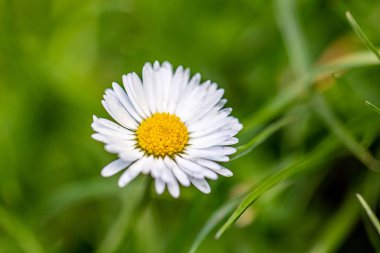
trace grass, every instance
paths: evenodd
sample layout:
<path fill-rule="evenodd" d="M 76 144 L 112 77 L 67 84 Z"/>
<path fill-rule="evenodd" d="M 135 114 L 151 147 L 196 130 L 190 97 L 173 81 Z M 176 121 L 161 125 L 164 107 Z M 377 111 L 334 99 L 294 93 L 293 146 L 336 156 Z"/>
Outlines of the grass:
<path fill-rule="evenodd" d="M 380 30 L 377 20 L 380 10 L 380 4 L 372 1 L 303 1 L 287 0 L 259 1 L 170 1 L 124 0 L 108 1 L 38 0 L 26 5 L 22 0 L 0 0 L 0 111 L 2 118 L 0 131 L 0 252 L 316 252 L 374 252 L 380 250 L 378 238 L 360 216 L 362 204 L 375 227 L 379 209 L 379 191 L 380 117 L 379 56 Z M 115 158 L 90 138 L 92 114 L 107 116 L 100 104 L 102 93 L 113 81 L 120 82 L 122 74 L 135 71 L 139 74 L 145 61 L 168 61 L 191 68 L 192 73 L 200 72 L 203 80 L 213 80 L 223 87 L 233 114 L 243 122 L 244 130 L 239 136 L 238 152 L 226 166 L 234 172 L 234 176 L 211 182 L 212 192 L 207 196 L 192 188 L 181 189 L 181 198 L 173 199 L 167 193 L 159 197 L 143 175 L 123 189 L 117 188 L 117 178 L 100 178 L 100 169 Z M 359 191 L 365 198 L 358 201 L 354 195 Z"/>

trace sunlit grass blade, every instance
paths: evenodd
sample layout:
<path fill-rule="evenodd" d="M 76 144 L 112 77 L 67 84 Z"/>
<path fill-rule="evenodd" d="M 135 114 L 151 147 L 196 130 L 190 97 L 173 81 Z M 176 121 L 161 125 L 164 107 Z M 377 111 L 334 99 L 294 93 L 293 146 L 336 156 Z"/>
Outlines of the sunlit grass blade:
<path fill-rule="evenodd" d="M 333 151 L 337 144 L 336 140 L 330 137 L 329 137 L 314 149 L 316 150 L 301 158 L 289 166 L 273 174 L 263 181 L 253 189 L 241 203 L 239 206 L 232 214 L 229 218 L 217 232 L 215 237 L 218 239 L 229 227 L 235 223 L 240 216 L 244 213 L 247 208 L 251 205 L 263 194 L 267 191 L 281 182 L 297 173 L 298 173 L 309 168 L 315 167 L 318 163 L 319 164 L 323 162 L 325 157 L 331 157 L 331 153 Z"/>
<path fill-rule="evenodd" d="M 215 211 L 208 220 L 197 235 L 193 243 L 189 252 L 191 253 L 195 253 L 199 247 L 200 245 L 210 233 L 219 223 L 220 222 L 231 213 L 231 212 L 238 204 L 238 203 L 243 199 L 239 197 L 231 200 Z"/>
<path fill-rule="evenodd" d="M 34 235 L 34 233 L 27 228 L 21 221 L 9 212 L 3 207 L 0 206 L 0 227 L 14 239 L 17 243 L 23 250 L 24 252 L 31 253 L 40 253 L 44 252 L 43 248 L 42 246 Z"/>
<path fill-rule="evenodd" d="M 379 114 L 380 114 L 380 108 L 379 108 L 370 102 L 368 101 L 366 101 L 366 105 L 370 107 L 372 109 Z"/>
<path fill-rule="evenodd" d="M 291 121 L 295 118 L 291 117 L 289 117 L 277 121 L 271 124 L 259 133 L 256 135 L 249 141 L 247 143 L 237 147 L 237 151 L 231 158 L 231 160 L 234 160 L 243 156 L 249 153 L 255 148 L 266 140 L 280 129 L 292 122 Z"/>
<path fill-rule="evenodd" d="M 346 12 L 346 17 L 349 23 L 357 35 L 366 47 L 372 51 L 377 57 L 380 61 L 380 55 L 379 51 L 374 45 L 365 33 L 357 22 L 349 11 Z"/>
<path fill-rule="evenodd" d="M 364 199 L 360 194 L 356 194 L 357 197 L 364 210 L 365 210 L 368 216 L 376 230 L 379 235 L 380 235 L 380 223 L 378 219 L 367 203 Z"/>

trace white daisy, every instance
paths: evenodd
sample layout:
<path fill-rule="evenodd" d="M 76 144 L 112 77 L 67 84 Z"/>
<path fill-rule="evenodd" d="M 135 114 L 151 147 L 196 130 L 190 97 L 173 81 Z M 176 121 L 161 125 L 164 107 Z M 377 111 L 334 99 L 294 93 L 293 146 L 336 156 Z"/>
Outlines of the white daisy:
<path fill-rule="evenodd" d="M 103 177 L 109 177 L 127 168 L 121 175 L 118 182 L 120 187 L 124 187 L 141 173 L 151 175 L 155 180 L 155 187 L 158 194 L 163 193 L 166 186 L 171 195 L 177 198 L 180 193 L 179 183 L 186 187 L 192 184 L 202 192 L 209 193 L 210 187 L 206 179 L 216 180 L 219 175 L 232 176 L 232 172 L 217 163 L 230 161 L 228 156 L 236 152 L 235 148 L 229 146 L 237 143 L 238 139 L 234 137 L 243 127 L 238 120 L 230 115 L 232 108 L 223 108 L 228 100 L 222 98 L 224 93 L 224 89 L 218 89 L 217 84 L 210 81 L 200 83 L 201 75 L 196 73 L 190 80 L 190 71 L 180 66 L 173 72 L 172 65 L 165 61 L 162 65 L 155 61 L 154 65 L 147 63 L 143 66 L 142 81 L 135 72 L 123 76 L 124 90 L 116 83 L 112 84 L 113 89 L 106 89 L 103 102 L 103 106 L 116 122 L 94 116 L 92 126 L 95 132 L 91 137 L 105 144 L 105 149 L 112 153 L 118 154 L 119 158 L 106 166 L 101 173 Z"/>

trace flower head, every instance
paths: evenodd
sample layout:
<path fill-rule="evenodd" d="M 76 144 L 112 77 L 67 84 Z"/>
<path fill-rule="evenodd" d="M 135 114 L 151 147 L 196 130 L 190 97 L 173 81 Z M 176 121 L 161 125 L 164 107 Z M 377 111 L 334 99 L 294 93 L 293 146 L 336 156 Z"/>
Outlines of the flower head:
<path fill-rule="evenodd" d="M 180 193 L 179 184 L 186 186 L 192 184 L 202 192 L 209 193 L 210 187 L 206 179 L 216 180 L 218 175 L 232 176 L 232 172 L 218 163 L 230 161 L 228 156 L 236 152 L 235 148 L 229 146 L 237 143 L 238 139 L 234 137 L 243 127 L 238 120 L 230 115 L 232 108 L 223 108 L 228 100 L 222 98 L 224 93 L 224 89 L 218 89 L 217 84 L 207 81 L 200 84 L 200 75 L 196 74 L 190 80 L 190 71 L 179 66 L 173 73 L 172 67 L 167 61 L 160 65 L 157 61 L 153 65 L 146 63 L 143 68 L 142 81 L 135 72 L 123 76 L 124 89 L 114 82 L 111 89 L 106 89 L 102 105 L 116 122 L 94 116 L 92 127 L 96 133 L 92 135 L 93 138 L 104 143 L 107 151 L 118 154 L 119 158 L 104 167 L 101 173 L 104 177 L 112 176 L 123 170 L 118 183 L 120 187 L 124 187 L 131 181 L 140 174 L 150 174 L 155 180 L 156 193 L 162 194 L 166 188 L 173 197 L 178 197 Z"/>

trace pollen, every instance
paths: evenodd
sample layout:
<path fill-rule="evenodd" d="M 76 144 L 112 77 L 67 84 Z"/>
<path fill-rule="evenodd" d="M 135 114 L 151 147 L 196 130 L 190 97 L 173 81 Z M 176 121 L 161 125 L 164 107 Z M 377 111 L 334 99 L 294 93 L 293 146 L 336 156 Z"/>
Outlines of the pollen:
<path fill-rule="evenodd" d="M 160 157 L 171 156 L 178 153 L 182 152 L 186 145 L 188 141 L 188 131 L 185 125 L 178 116 L 168 113 L 156 113 L 148 118 L 142 121 L 136 132 L 137 138 L 138 146 L 148 154 Z"/>

